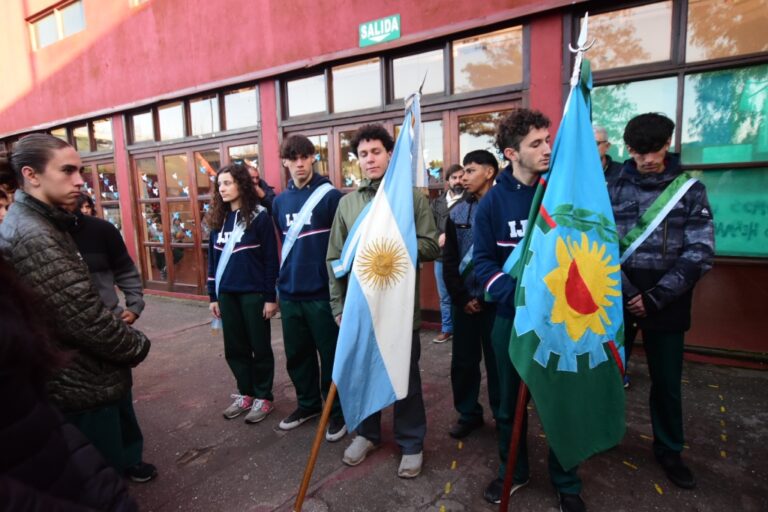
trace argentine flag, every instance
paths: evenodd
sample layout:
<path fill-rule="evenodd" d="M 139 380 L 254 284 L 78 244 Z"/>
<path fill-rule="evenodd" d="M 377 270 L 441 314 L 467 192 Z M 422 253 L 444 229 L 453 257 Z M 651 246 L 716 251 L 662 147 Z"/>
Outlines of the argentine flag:
<path fill-rule="evenodd" d="M 407 395 L 408 388 L 416 278 L 417 244 L 412 191 L 415 173 L 424 171 L 419 164 L 421 149 L 419 95 L 415 93 L 406 103 L 406 116 L 386 172 L 373 200 L 359 216 L 349 233 L 340 258 L 332 264 L 335 275 L 341 277 L 349 273 L 347 290 L 333 369 L 333 380 L 337 386 L 347 426 L 352 431 L 367 417 Z"/>

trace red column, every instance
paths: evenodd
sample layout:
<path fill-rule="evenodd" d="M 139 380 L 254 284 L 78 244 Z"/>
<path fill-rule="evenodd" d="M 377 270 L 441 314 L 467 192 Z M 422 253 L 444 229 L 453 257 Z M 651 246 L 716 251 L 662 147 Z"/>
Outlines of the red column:
<path fill-rule="evenodd" d="M 281 172 L 282 168 L 279 157 L 279 148 L 278 127 L 275 80 L 266 80 L 259 83 L 261 119 L 261 151 L 263 160 L 261 165 L 266 181 L 278 191 L 282 189 Z"/>
<path fill-rule="evenodd" d="M 550 130 L 553 140 L 562 116 L 563 102 L 562 67 L 563 45 L 563 23 L 562 14 L 554 13 L 535 18 L 530 25 L 530 74 L 529 107 L 541 111 L 551 119 L 552 123 Z"/>
<path fill-rule="evenodd" d="M 136 241 L 136 229 L 132 212 L 132 189 L 130 181 L 130 165 L 128 152 L 126 148 L 126 137 L 121 115 L 117 114 L 112 116 L 112 121 L 115 171 L 119 196 L 120 212 L 124 238 L 127 249 L 134 262 L 139 266 Z"/>

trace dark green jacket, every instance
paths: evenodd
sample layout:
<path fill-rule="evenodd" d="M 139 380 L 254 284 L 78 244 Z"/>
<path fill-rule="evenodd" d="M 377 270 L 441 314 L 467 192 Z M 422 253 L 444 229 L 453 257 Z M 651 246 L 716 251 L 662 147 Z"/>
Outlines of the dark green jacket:
<path fill-rule="evenodd" d="M 342 313 L 346 292 L 347 278 L 336 278 L 330 265 L 332 261 L 337 260 L 340 256 L 349 231 L 366 204 L 373 200 L 381 180 L 373 181 L 363 179 L 357 190 L 346 195 L 340 200 L 334 219 L 329 240 L 327 259 L 329 278 L 330 302 L 334 318 Z M 414 210 L 418 251 L 418 262 L 434 261 L 440 254 L 440 249 L 437 240 L 438 234 L 428 200 L 422 193 L 414 188 L 413 192 Z M 420 328 L 419 272 L 418 265 L 416 271 L 416 283 L 414 307 L 414 330 Z"/>
<path fill-rule="evenodd" d="M 40 307 L 50 314 L 55 323 L 54 337 L 63 349 L 71 351 L 72 358 L 68 366 L 55 375 L 48 384 L 48 392 L 53 403 L 66 413 L 82 411 L 111 403 L 123 397 L 131 388 L 131 369 L 145 358 L 150 348 L 150 341 L 144 334 L 131 328 L 108 310 L 100 298 L 90 279 L 89 272 L 68 231 L 73 225 L 75 216 L 41 202 L 19 190 L 13 204 L 0 227 L 0 252 L 41 301 Z"/>

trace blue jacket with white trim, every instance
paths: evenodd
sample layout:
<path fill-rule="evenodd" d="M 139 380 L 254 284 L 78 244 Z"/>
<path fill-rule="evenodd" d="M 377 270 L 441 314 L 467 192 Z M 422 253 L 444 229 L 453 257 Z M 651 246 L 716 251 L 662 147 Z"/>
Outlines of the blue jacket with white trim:
<path fill-rule="evenodd" d="M 514 318 L 514 297 L 516 281 L 501 269 L 514 248 L 523 239 L 536 186 L 525 186 L 513 177 L 511 166 L 507 166 L 499 175 L 496 185 L 483 197 L 478 206 L 473 228 L 473 241 L 474 245 L 473 256 L 475 274 L 482 283 L 486 291 L 497 304 L 497 314 L 503 317 Z"/>
<path fill-rule="evenodd" d="M 281 298 L 293 301 L 329 300 L 328 277 L 326 262 L 326 255 L 331 228 L 338 204 L 342 196 L 340 191 L 333 189 L 326 193 L 313 210 L 309 221 L 303 226 L 293 247 L 279 273 L 277 288 Z M 316 189 L 323 184 L 331 182 L 326 177 L 314 174 L 311 180 L 302 188 L 297 188 L 292 179 L 288 182 L 287 189 L 274 199 L 272 214 L 283 243 L 293 221 L 298 215 L 302 207 Z"/>
<path fill-rule="evenodd" d="M 279 261 L 273 223 L 265 208 L 254 217 L 240 240 L 235 245 L 233 252 L 223 273 L 218 292 L 231 293 L 259 293 L 264 295 L 266 302 L 276 302 L 275 284 L 279 267 Z M 215 278 L 218 262 L 227 241 L 240 215 L 239 211 L 228 213 L 221 230 L 210 230 L 207 287 L 211 302 L 216 302 Z"/>

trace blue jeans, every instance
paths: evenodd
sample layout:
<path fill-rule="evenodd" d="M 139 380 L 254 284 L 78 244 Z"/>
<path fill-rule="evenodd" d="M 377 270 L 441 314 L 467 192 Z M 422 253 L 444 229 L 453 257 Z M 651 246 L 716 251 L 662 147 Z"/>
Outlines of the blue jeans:
<path fill-rule="evenodd" d="M 443 277 L 443 261 L 434 261 L 435 277 L 437 285 L 437 289 L 440 301 L 441 321 L 442 326 L 441 331 L 445 333 L 453 333 L 452 312 L 452 308 L 451 299 L 445 284 Z"/>

